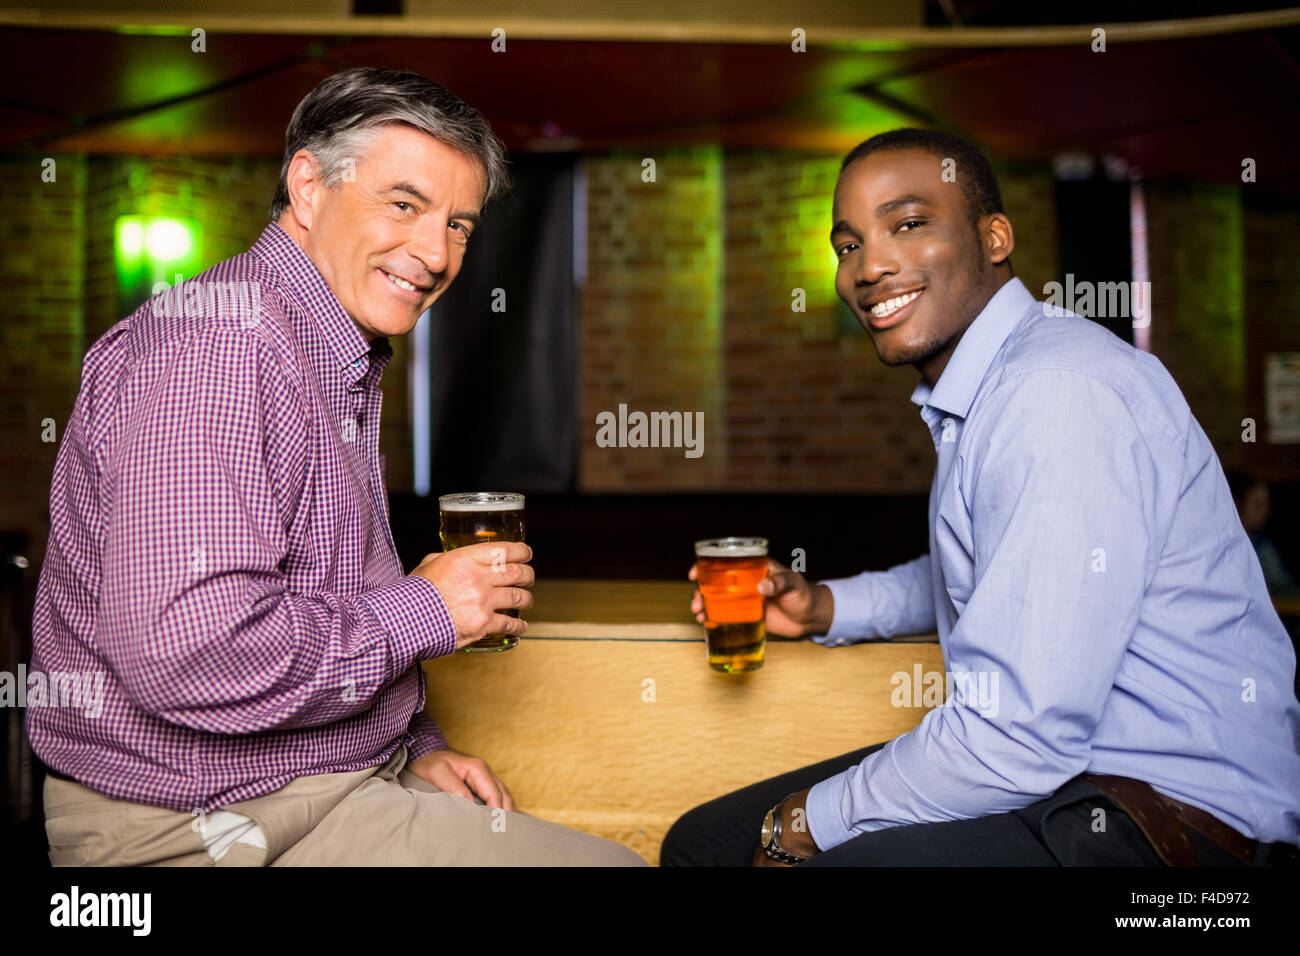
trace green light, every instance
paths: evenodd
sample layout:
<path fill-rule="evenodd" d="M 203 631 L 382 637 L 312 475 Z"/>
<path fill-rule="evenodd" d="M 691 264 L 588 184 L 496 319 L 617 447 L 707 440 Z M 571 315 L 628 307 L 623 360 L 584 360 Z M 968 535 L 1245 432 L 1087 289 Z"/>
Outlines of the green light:
<path fill-rule="evenodd" d="M 126 315 L 159 291 L 160 283 L 173 284 L 192 277 L 202 270 L 202 230 L 197 222 L 185 218 L 131 215 L 119 217 L 114 223 L 115 257 L 118 280 L 118 310 Z"/>
<path fill-rule="evenodd" d="M 175 219 L 158 218 L 151 221 L 145 230 L 144 237 L 149 259 L 155 264 L 159 265 L 185 259 L 190 253 L 194 246 L 191 229 L 185 224 Z"/>
<path fill-rule="evenodd" d="M 118 253 L 124 258 L 128 257 L 133 259 L 139 256 L 143 248 L 144 238 L 144 229 L 138 217 L 122 217 L 118 220 L 117 239 Z"/>

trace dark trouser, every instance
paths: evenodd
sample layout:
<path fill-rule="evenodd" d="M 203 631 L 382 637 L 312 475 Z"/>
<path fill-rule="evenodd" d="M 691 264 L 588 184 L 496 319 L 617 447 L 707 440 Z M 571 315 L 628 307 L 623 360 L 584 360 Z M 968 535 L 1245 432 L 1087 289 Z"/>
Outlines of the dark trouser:
<path fill-rule="evenodd" d="M 864 834 L 817 855 L 800 866 L 1164 866 L 1161 860 L 1132 819 L 1088 781 L 1078 776 L 1050 796 L 1019 810 L 974 819 L 894 827 Z M 662 866 L 749 866 L 757 846 L 763 817 L 780 800 L 856 765 L 885 744 L 879 744 L 757 783 L 694 808 L 676 821 L 663 842 L 660 860 Z M 1190 829 L 1202 866 L 1235 866 L 1242 862 Z M 1104 809 L 1104 832 L 1094 831 L 1095 809 Z"/>

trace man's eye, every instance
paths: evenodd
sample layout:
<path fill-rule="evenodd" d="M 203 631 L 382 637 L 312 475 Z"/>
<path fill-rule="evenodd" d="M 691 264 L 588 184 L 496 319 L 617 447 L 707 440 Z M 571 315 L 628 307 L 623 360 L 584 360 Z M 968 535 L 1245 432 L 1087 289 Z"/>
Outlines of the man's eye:
<path fill-rule="evenodd" d="M 462 240 L 467 241 L 471 233 L 465 225 L 456 221 L 452 221 L 449 225 L 460 231 L 462 234 Z"/>
<path fill-rule="evenodd" d="M 842 259 L 847 252 L 852 248 L 856 248 L 856 244 L 852 243 L 848 243 L 838 247 L 835 251 L 837 258 Z"/>
<path fill-rule="evenodd" d="M 405 212 L 414 208 L 412 204 L 404 201 L 397 201 L 392 204 L 400 209 L 399 211 Z"/>
<path fill-rule="evenodd" d="M 924 221 L 915 219 L 913 220 L 908 220 L 901 223 L 898 227 L 900 231 L 909 226 L 915 226 L 924 225 Z"/>

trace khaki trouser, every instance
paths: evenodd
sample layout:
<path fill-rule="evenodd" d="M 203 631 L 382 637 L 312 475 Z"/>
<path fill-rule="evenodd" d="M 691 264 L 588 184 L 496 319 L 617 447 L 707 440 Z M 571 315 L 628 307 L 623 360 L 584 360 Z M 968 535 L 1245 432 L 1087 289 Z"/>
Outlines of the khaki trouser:
<path fill-rule="evenodd" d="M 44 790 L 46 825 L 52 865 L 282 866 L 347 865 L 415 866 L 532 865 L 555 866 L 645 866 L 639 855 L 618 843 L 516 812 L 499 811 L 443 791 L 405 770 L 406 748 L 401 745 L 391 759 L 380 767 L 354 772 L 299 777 L 274 793 L 223 807 L 256 821 L 266 838 L 267 849 L 235 842 L 215 863 L 205 848 L 195 815 L 114 799 L 74 782 L 47 777 Z"/>

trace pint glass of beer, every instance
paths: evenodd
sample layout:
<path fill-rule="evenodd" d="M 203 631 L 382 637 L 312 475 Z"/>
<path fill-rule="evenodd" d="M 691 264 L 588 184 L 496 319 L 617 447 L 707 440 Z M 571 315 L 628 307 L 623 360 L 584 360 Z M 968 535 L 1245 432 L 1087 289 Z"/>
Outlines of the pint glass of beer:
<path fill-rule="evenodd" d="M 704 602 L 707 657 L 712 668 L 729 674 L 757 670 L 764 664 L 765 611 L 763 598 L 757 590 L 757 584 L 767 576 L 767 539 L 730 537 L 698 541 L 695 546 L 697 583 Z"/>
<path fill-rule="evenodd" d="M 482 542 L 524 542 L 524 495 L 515 493 L 480 492 L 444 495 L 439 497 L 440 515 L 440 537 L 444 551 Z M 518 636 L 505 634 L 490 635 L 463 648 L 467 652 L 492 652 L 510 650 L 518 644 Z M 499 609 L 508 616 L 519 617 L 517 608 Z"/>

